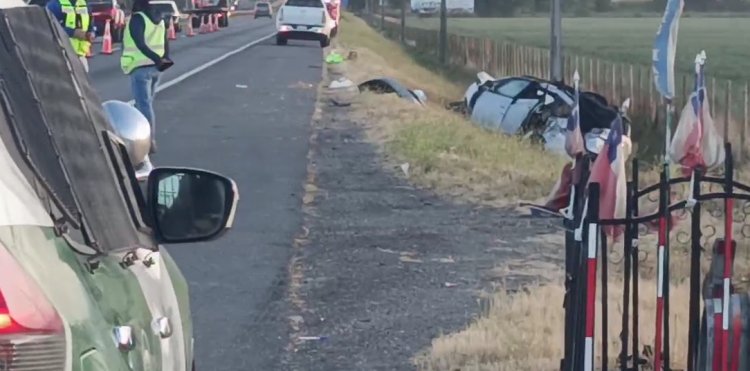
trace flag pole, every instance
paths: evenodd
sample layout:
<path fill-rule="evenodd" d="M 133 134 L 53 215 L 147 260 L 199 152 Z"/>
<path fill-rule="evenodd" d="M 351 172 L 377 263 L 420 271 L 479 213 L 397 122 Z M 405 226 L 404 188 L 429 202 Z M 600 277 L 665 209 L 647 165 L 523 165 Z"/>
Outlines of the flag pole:
<path fill-rule="evenodd" d="M 664 15 L 656 35 L 653 51 L 653 60 L 654 82 L 658 91 L 665 101 L 666 115 L 663 165 L 660 178 L 659 197 L 659 229 L 657 253 L 657 286 L 654 366 L 654 371 L 669 370 L 669 237 L 671 213 L 669 209 L 670 201 L 670 144 L 672 137 L 673 103 L 675 87 L 674 64 L 676 53 L 679 22 L 684 6 L 684 0 L 667 0 Z"/>

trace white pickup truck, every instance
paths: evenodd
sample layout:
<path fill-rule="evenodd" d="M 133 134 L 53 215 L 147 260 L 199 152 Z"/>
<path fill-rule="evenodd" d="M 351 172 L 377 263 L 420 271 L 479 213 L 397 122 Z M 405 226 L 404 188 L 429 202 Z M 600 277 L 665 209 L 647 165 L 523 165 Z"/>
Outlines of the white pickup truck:
<path fill-rule="evenodd" d="M 331 17 L 327 10 L 323 0 L 287 0 L 278 12 L 276 23 L 277 30 L 276 41 L 277 45 L 286 45 L 288 40 L 314 40 L 319 41 L 321 47 L 327 47 L 330 43 L 331 31 L 335 25 L 335 21 Z"/>

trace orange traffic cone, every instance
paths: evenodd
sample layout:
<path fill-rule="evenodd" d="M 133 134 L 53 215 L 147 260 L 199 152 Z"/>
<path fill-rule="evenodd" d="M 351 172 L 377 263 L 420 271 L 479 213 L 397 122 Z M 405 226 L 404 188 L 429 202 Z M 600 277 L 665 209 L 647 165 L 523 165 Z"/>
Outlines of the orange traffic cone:
<path fill-rule="evenodd" d="M 208 22 L 207 24 L 207 20 L 208 16 L 201 16 L 202 20 L 201 22 L 200 33 L 204 34 L 210 32 Z"/>
<path fill-rule="evenodd" d="M 217 14 L 215 14 L 213 18 L 212 29 L 213 32 L 219 31 L 218 21 L 218 17 L 219 18 Z"/>
<path fill-rule="evenodd" d="M 186 35 L 187 37 L 191 37 L 195 36 L 195 33 L 192 25 L 193 23 L 194 16 L 192 15 L 188 18 Z"/>
<path fill-rule="evenodd" d="M 168 39 L 171 40 L 177 40 L 176 33 L 173 20 L 172 22 L 171 20 L 169 25 L 168 32 Z"/>
<path fill-rule="evenodd" d="M 113 53 L 110 21 L 111 20 L 107 19 L 105 25 L 104 33 L 102 39 L 102 47 L 101 54 L 109 55 Z"/>

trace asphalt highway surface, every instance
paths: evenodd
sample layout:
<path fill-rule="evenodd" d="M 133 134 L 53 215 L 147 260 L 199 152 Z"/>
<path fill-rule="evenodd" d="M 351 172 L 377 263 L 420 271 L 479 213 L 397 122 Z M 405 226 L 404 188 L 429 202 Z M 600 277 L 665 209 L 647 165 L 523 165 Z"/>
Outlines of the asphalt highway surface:
<path fill-rule="evenodd" d="M 158 153 L 151 158 L 156 166 L 191 166 L 215 171 L 233 178 L 239 185 L 241 199 L 233 230 L 219 240 L 203 244 L 174 245 L 166 248 L 175 258 L 190 284 L 197 371 L 278 370 L 288 340 L 287 319 L 283 316 L 286 272 L 293 237 L 301 227 L 300 207 L 306 170 L 310 123 L 314 108 L 317 85 L 321 79 L 322 50 L 316 42 L 292 42 L 286 47 L 276 46 L 271 36 L 274 31 L 272 20 L 237 17 L 231 19 L 230 27 L 215 33 L 188 38 L 182 34 L 170 46 L 174 66 L 162 76 L 162 88 L 155 98 Z M 129 82 L 119 69 L 119 51 L 112 56 L 98 55 L 90 60 L 90 77 L 103 100 L 116 99 L 126 101 L 132 99 Z"/>

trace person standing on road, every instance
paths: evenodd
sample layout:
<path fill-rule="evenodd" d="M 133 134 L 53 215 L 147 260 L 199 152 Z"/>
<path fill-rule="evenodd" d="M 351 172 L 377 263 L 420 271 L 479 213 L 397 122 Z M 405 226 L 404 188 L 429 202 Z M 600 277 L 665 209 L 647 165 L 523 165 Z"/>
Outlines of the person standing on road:
<path fill-rule="evenodd" d="M 156 152 L 155 114 L 153 108 L 153 102 L 161 73 L 174 64 L 169 58 L 169 52 L 166 28 L 163 20 L 158 18 L 147 0 L 135 0 L 132 9 L 132 14 L 125 30 L 123 41 L 123 47 L 121 59 L 121 69 L 125 74 L 130 76 L 131 86 L 136 108 L 147 118 L 151 127 L 151 154 Z"/>
<path fill-rule="evenodd" d="M 46 7 L 63 27 L 70 39 L 74 51 L 83 65 L 86 72 L 88 72 L 88 68 L 87 55 L 95 38 L 94 28 L 90 13 L 90 9 L 86 0 L 48 0 Z"/>

